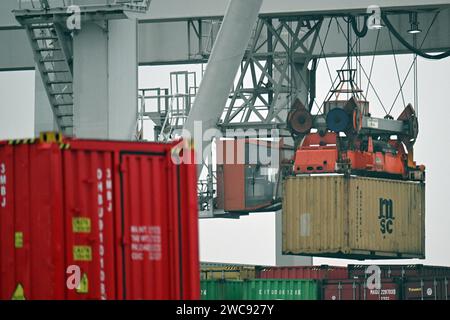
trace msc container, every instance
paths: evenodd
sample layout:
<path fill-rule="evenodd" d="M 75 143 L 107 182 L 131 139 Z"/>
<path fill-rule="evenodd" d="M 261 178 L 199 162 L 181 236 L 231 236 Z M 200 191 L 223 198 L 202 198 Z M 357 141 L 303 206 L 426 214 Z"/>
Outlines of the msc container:
<path fill-rule="evenodd" d="M 200 298 L 203 300 L 242 300 L 243 296 L 243 281 L 237 280 L 201 280 L 201 291 Z"/>
<path fill-rule="evenodd" d="M 450 267 L 436 266 L 430 266 L 419 264 L 414 264 L 410 265 L 376 265 L 381 269 L 381 278 L 392 278 L 415 277 L 445 277 L 450 278 Z M 348 265 L 348 270 L 349 278 L 364 278 L 368 276 L 365 271 L 370 265 Z"/>
<path fill-rule="evenodd" d="M 449 300 L 450 289 L 449 282 L 448 278 L 406 278 L 403 283 L 403 300 Z"/>
<path fill-rule="evenodd" d="M 319 266 L 307 266 L 285 267 L 270 267 L 261 269 L 259 273 L 259 278 L 266 279 L 273 279 L 277 278 L 284 279 L 316 279 L 320 280 L 327 279 L 343 279 L 347 278 L 347 268 L 345 267 L 323 265 Z"/>
<path fill-rule="evenodd" d="M 244 300 L 320 300 L 319 289 L 319 282 L 315 280 L 284 279 L 283 279 L 257 279 L 253 280 L 244 280 Z"/>
<path fill-rule="evenodd" d="M 64 139 L 57 135 L 43 135 L 41 140 L 31 140 L 0 142 L 0 299 L 198 299 L 200 290 L 199 276 L 196 183 L 195 165 L 173 163 L 171 155 L 175 149 L 175 144 L 74 140 Z M 81 283 L 74 289 L 76 274 Z"/>
<path fill-rule="evenodd" d="M 322 281 L 322 299 L 325 300 L 400 300 L 401 296 L 401 288 L 400 283 L 390 280 L 381 279 L 381 289 L 370 289 L 364 280 L 357 280 L 346 279 L 342 280 L 338 280 Z"/>
<path fill-rule="evenodd" d="M 340 258 L 369 259 L 421 258 L 425 258 L 425 219 L 425 183 L 339 175 L 289 176 L 284 183 L 283 216 L 283 254 L 322 256 Z"/>

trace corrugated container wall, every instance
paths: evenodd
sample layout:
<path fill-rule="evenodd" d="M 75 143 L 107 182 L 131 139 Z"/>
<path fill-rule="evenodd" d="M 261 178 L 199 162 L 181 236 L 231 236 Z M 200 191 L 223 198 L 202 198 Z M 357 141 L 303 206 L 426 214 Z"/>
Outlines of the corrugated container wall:
<path fill-rule="evenodd" d="M 261 269 L 259 273 L 259 278 L 266 279 L 273 279 L 277 278 L 282 279 L 316 279 L 320 280 L 325 279 L 343 279 L 347 278 L 347 267 L 339 267 L 323 265 L 321 266 L 309 266 L 287 267 L 269 267 Z"/>
<path fill-rule="evenodd" d="M 202 300 L 242 300 L 243 296 L 243 281 L 237 280 L 201 280 L 201 296 L 200 294 Z"/>
<path fill-rule="evenodd" d="M 322 282 L 322 299 L 325 300 L 401 300 L 401 288 L 400 283 L 396 281 L 381 279 L 381 289 L 371 289 L 364 280 L 354 280 L 345 279 L 341 280 L 331 280 Z"/>
<path fill-rule="evenodd" d="M 450 286 L 448 278 L 433 278 L 429 277 L 427 278 L 408 278 L 404 280 L 403 285 L 403 300 L 449 300 L 450 296 Z"/>
<path fill-rule="evenodd" d="M 0 299 L 198 299 L 200 290 L 199 272 L 196 185 L 195 165 L 182 164 L 177 166 L 170 158 L 175 144 L 167 144 L 74 140 L 63 140 L 59 138 L 39 141 L 24 141 L 20 144 L 0 142 L 0 242 Z M 76 288 L 69 286 L 78 267 L 80 271 L 80 285 Z"/>
<path fill-rule="evenodd" d="M 315 280 L 282 279 L 257 279 L 253 280 L 244 280 L 244 300 L 320 300 L 319 282 Z"/>
<path fill-rule="evenodd" d="M 339 258 L 371 259 L 386 258 L 425 258 L 425 187 L 423 183 L 415 182 L 337 175 L 292 176 L 285 180 L 283 210 L 283 254 L 324 256 Z"/>
<path fill-rule="evenodd" d="M 201 267 L 201 280 L 219 279 L 240 280 L 248 279 L 252 279 L 256 277 L 257 271 L 255 267 L 245 266 L 231 266 L 225 267 Z"/>
<path fill-rule="evenodd" d="M 413 264 L 409 265 L 376 265 L 381 269 L 381 278 L 390 278 L 413 277 L 445 277 L 450 278 L 450 267 L 438 266 L 431 266 L 419 264 Z M 349 278 L 365 278 L 369 275 L 365 273 L 369 265 L 348 265 L 348 270 Z"/>

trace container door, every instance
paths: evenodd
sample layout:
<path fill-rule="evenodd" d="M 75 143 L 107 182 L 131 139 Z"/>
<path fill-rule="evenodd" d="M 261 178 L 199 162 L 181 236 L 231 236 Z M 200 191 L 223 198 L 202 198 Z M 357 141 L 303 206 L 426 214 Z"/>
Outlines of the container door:
<path fill-rule="evenodd" d="M 323 300 L 360 300 L 359 284 L 356 282 L 342 282 L 328 282 L 323 285 Z"/>
<path fill-rule="evenodd" d="M 75 149 L 64 151 L 64 172 L 66 248 L 67 267 L 73 267 L 78 268 L 79 286 L 68 291 L 68 299 L 91 299 L 116 299 L 116 283 L 114 229 L 114 187 L 116 182 L 114 178 L 111 152 Z"/>
<path fill-rule="evenodd" d="M 180 280 L 181 251 L 179 249 L 179 218 L 175 207 L 178 196 L 171 186 L 171 177 L 167 158 L 162 154 L 121 154 L 121 184 L 123 235 L 123 269 L 124 299 L 175 299 L 182 290 Z"/>
<path fill-rule="evenodd" d="M 65 299 L 66 285 L 64 262 L 64 230 L 62 187 L 62 171 L 61 156 L 59 145 L 51 143 L 40 143 L 29 146 L 29 189 L 17 190 L 15 195 L 22 194 L 24 198 L 17 198 L 16 216 L 22 213 L 18 205 L 27 201 L 29 203 L 28 212 L 24 211 L 25 215 L 21 217 L 21 225 L 25 226 L 28 220 L 30 235 L 23 234 L 23 240 L 17 232 L 21 230 L 16 228 L 15 240 L 16 252 L 18 252 L 22 240 L 23 242 L 23 249 L 28 250 L 29 258 L 29 268 L 31 284 L 31 299 Z M 23 289 L 26 298 L 27 288 Z M 21 180 L 18 176 L 16 182 Z M 28 197 L 25 193 L 29 193 Z"/>
<path fill-rule="evenodd" d="M 439 283 L 434 279 L 409 279 L 405 281 L 403 293 L 404 292 L 404 300 L 438 300 L 438 292 L 439 290 L 438 285 Z"/>
<path fill-rule="evenodd" d="M 0 244 L 0 300 L 7 300 L 11 299 L 12 294 L 17 286 L 15 278 L 15 265 L 14 242 L 14 204 L 13 179 L 14 175 L 13 156 L 13 151 L 12 147 L 6 146 L 0 146 Z"/>
<path fill-rule="evenodd" d="M 0 147 L 0 287 L 0 299 L 65 299 L 65 281 L 63 253 L 63 238 L 62 234 L 63 226 L 61 188 L 61 164 L 58 146 L 50 144 L 23 144 Z"/>

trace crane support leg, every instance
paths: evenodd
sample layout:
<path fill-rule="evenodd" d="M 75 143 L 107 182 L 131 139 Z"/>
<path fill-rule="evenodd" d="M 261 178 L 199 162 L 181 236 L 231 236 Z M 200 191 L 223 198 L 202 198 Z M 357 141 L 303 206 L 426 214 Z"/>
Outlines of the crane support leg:
<path fill-rule="evenodd" d="M 138 89 L 137 72 L 138 68 L 137 57 L 137 20 L 112 20 L 101 25 L 93 22 L 84 23 L 81 30 L 74 36 L 74 135 L 79 138 L 87 138 L 129 140 L 133 137 L 137 119 L 137 93 Z"/>

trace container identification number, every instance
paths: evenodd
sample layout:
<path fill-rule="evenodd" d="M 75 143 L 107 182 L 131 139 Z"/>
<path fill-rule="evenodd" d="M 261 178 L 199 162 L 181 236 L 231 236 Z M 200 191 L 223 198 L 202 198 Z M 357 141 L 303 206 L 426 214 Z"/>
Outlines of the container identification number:
<path fill-rule="evenodd" d="M 105 279 L 106 281 L 104 255 L 105 251 L 104 244 L 104 220 L 105 204 L 106 206 L 106 212 L 112 212 L 112 173 L 110 168 L 106 168 L 106 174 L 104 175 L 103 169 L 99 168 L 97 170 L 97 180 L 98 202 L 98 214 L 99 236 L 100 273 L 100 284 L 101 300 L 107 300 L 106 288 Z M 104 186 L 106 186 L 106 202 L 104 195 Z"/>

